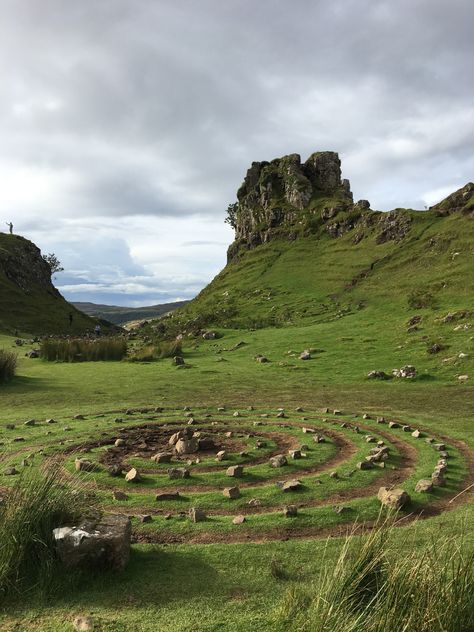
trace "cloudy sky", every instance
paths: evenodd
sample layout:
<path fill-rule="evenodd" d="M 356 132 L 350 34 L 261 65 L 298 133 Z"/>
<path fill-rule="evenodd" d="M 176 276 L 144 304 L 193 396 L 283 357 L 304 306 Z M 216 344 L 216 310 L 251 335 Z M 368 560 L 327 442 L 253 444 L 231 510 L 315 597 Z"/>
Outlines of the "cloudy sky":
<path fill-rule="evenodd" d="M 398 206 L 424 207 L 474 178 L 473 0 L 107 0 L 0 0 L 0 223 L 14 221 L 15 231 L 35 241 L 44 252 L 55 252 L 67 270 L 55 279 L 67 299 L 140 306 L 193 296 L 222 268 L 232 233 L 222 220 L 251 162 L 296 152 L 305 158 L 315 150 L 335 150 L 341 154 L 344 176 L 350 178 L 355 198 L 369 198 L 373 208 L 385 210 Z"/>

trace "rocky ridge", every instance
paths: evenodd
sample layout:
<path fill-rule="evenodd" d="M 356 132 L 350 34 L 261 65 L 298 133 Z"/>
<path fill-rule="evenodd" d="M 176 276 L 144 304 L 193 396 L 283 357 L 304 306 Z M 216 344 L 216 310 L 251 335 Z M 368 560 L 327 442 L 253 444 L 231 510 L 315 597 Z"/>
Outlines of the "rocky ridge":
<path fill-rule="evenodd" d="M 234 260 L 242 252 L 279 237 L 292 240 L 300 236 L 323 232 L 334 239 L 354 230 L 353 242 L 356 244 L 369 235 L 375 235 L 376 243 L 384 243 L 391 240 L 401 240 L 409 233 L 412 220 L 409 210 L 400 208 L 389 212 L 373 211 L 367 199 L 354 202 L 349 180 L 342 178 L 341 161 L 335 151 L 314 152 L 304 163 L 298 154 L 292 154 L 271 161 L 253 162 L 237 194 L 236 214 L 232 223 L 235 229 L 235 240 L 228 249 L 228 261 Z M 460 211 L 466 214 L 474 214 L 474 184 L 470 183 L 430 209 L 438 215 L 445 215 Z"/>

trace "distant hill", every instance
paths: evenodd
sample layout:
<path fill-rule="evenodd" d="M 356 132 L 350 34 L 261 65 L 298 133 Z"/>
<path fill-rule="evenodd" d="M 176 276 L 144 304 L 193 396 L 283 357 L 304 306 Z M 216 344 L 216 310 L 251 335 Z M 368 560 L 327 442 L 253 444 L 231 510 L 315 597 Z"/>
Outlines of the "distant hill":
<path fill-rule="evenodd" d="M 25 334 L 38 335 L 57 333 L 69 333 L 78 334 L 93 329 L 97 322 L 68 303 L 52 283 L 50 267 L 43 259 L 39 248 L 32 242 L 20 236 L 0 233 L 0 332 L 21 335 Z M 72 325 L 69 319 L 72 314 Z"/>
<path fill-rule="evenodd" d="M 136 308 L 108 305 L 96 304 L 89 302 L 73 302 L 72 304 L 80 311 L 90 316 L 104 319 L 116 325 L 122 325 L 128 322 L 156 318 L 186 305 L 190 301 L 178 301 L 176 302 L 166 303 L 152 306 L 148 306 Z"/>

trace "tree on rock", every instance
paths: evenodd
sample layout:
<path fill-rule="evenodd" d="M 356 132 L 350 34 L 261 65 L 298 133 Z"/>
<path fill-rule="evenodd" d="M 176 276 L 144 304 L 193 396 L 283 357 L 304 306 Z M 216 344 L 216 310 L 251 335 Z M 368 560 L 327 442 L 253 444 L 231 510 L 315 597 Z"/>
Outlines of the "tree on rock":
<path fill-rule="evenodd" d="M 226 217 L 224 221 L 228 224 L 235 230 L 237 225 L 237 217 L 239 206 L 237 202 L 231 204 L 229 204 L 227 209 L 227 213 Z"/>
<path fill-rule="evenodd" d="M 51 275 L 64 271 L 64 269 L 61 264 L 61 263 L 57 257 L 54 253 L 49 253 L 42 256 L 44 260 L 49 266 L 51 271 Z"/>

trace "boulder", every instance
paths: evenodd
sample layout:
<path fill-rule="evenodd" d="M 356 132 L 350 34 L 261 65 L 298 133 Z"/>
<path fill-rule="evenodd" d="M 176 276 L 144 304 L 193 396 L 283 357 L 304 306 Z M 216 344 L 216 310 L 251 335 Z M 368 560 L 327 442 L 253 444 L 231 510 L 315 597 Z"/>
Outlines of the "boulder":
<path fill-rule="evenodd" d="M 53 537 L 59 559 L 68 568 L 86 567 L 95 569 L 100 568 L 107 568 L 117 571 L 123 570 L 128 563 L 130 552 L 131 524 L 129 517 L 121 515 L 107 515 L 97 519 L 84 521 L 77 526 L 57 528 L 53 530 Z"/>
<path fill-rule="evenodd" d="M 178 439 L 174 447 L 174 449 L 177 455 L 182 455 L 196 453 L 199 449 L 199 444 L 197 439 L 192 438 L 188 439 Z"/>
<path fill-rule="evenodd" d="M 407 492 L 399 488 L 389 489 L 385 487 L 381 487 L 378 492 L 377 496 L 382 505 L 389 507 L 389 508 L 397 510 L 402 508 L 410 502 L 410 497 Z"/>
<path fill-rule="evenodd" d="M 226 457 L 226 452 L 225 450 L 221 450 L 217 452 L 216 457 L 217 460 L 220 461 L 224 460 Z"/>

